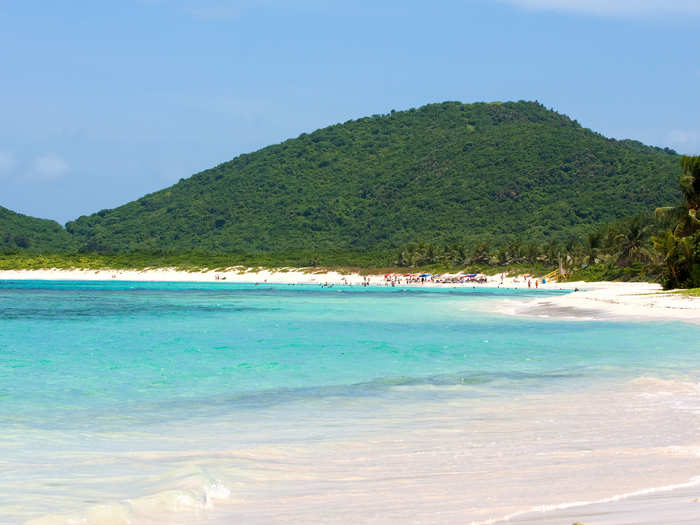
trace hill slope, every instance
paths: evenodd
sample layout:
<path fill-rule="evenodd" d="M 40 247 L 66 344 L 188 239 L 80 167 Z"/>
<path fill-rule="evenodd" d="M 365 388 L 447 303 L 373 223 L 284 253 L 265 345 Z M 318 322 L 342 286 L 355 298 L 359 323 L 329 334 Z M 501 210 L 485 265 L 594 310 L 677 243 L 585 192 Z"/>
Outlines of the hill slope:
<path fill-rule="evenodd" d="M 73 251 L 75 242 L 71 235 L 56 222 L 51 220 L 35 218 L 17 213 L 0 206 L 0 254 L 19 250 L 40 253 L 57 253 Z"/>
<path fill-rule="evenodd" d="M 577 123 L 534 102 L 462 104 L 450 101 L 407 111 L 370 117 L 331 126 L 237 158 L 133 202 L 68 223 L 67 227 L 86 248 L 115 250 L 214 251 L 281 251 L 305 249 L 385 249 L 416 240 L 469 242 L 479 238 L 517 237 L 534 241 L 563 237 L 586 226 L 649 210 L 678 200 L 679 157 L 673 152 L 630 141 L 615 141 L 583 128 Z"/>

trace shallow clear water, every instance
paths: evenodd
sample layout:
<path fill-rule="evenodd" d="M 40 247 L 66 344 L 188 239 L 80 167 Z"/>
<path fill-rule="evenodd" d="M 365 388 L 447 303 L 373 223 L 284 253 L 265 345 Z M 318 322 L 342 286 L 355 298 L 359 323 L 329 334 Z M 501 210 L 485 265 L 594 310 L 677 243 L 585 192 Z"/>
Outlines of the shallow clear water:
<path fill-rule="evenodd" d="M 686 480 L 700 472 L 696 451 L 700 397 L 697 386 L 700 363 L 700 327 L 678 323 L 591 322 L 516 318 L 489 312 L 489 306 L 503 299 L 521 300 L 550 292 L 339 287 L 164 283 L 0 282 L 0 469 L 9 475 L 0 476 L 0 522 L 69 523 L 75 517 L 90 523 L 288 523 L 477 522 L 542 505 L 598 497 Z"/>

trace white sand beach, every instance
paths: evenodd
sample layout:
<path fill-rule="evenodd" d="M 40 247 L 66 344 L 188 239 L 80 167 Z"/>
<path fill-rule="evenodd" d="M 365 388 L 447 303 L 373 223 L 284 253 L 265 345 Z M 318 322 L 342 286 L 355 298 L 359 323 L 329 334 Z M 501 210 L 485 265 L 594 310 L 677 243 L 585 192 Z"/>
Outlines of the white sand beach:
<path fill-rule="evenodd" d="M 574 293 L 557 296 L 546 295 L 540 298 L 509 302 L 499 306 L 499 311 L 506 314 L 545 317 L 564 317 L 588 320 L 592 319 L 673 320 L 700 323 L 700 298 L 664 292 L 657 283 L 594 282 L 562 282 L 550 281 L 535 288 L 536 277 L 531 277 L 530 281 L 531 291 L 548 290 L 570 290 Z M 280 284 L 359 285 L 366 281 L 372 286 L 383 286 L 388 284 L 384 275 L 361 275 L 357 273 L 342 274 L 338 272 L 307 269 L 281 269 L 275 270 L 243 269 L 231 269 L 224 271 L 205 271 L 191 272 L 168 268 L 140 270 L 96 270 L 74 269 L 8 270 L 0 271 L 0 280 L 39 280 L 191 282 Z M 434 287 L 460 287 L 528 289 L 528 279 L 521 277 L 503 277 L 497 275 L 488 277 L 485 283 L 445 284 L 428 280 L 423 283 L 406 283 L 404 279 L 397 282 L 397 286 Z"/>
<path fill-rule="evenodd" d="M 269 284 L 342 284 L 359 285 L 364 281 L 360 274 L 341 274 L 337 272 L 314 272 L 309 270 L 297 269 L 264 270 L 232 268 L 225 271 L 185 271 L 172 268 L 163 268 L 139 270 L 117 270 L 57 269 L 26 270 L 10 270 L 0 271 L 0 280 L 59 280 L 82 281 L 104 281 L 171 282 L 270 283 Z M 383 276 L 372 276 L 372 284 L 383 282 Z"/>
<path fill-rule="evenodd" d="M 578 290 L 569 294 L 539 298 L 517 304 L 513 302 L 501 311 L 509 314 L 545 317 L 562 317 L 587 320 L 614 319 L 635 320 L 673 320 L 696 323 L 700 323 L 700 298 L 687 295 L 663 291 L 659 285 L 651 283 L 581 282 L 552 284 L 551 289 L 556 288 Z"/>
<path fill-rule="evenodd" d="M 574 523 L 582 525 L 620 525 L 624 524 L 645 525 L 674 524 L 674 525 L 695 524 L 700 520 L 700 478 L 696 478 L 685 483 L 649 489 L 630 494 L 625 494 L 597 502 L 579 502 L 557 508 L 544 508 L 512 517 L 506 523 L 517 525 L 568 525 Z"/>

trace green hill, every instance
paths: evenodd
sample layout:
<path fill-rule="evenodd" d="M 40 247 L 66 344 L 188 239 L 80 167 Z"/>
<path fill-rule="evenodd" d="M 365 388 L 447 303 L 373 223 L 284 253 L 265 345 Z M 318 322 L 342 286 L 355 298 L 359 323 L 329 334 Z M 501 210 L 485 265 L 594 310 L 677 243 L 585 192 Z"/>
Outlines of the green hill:
<path fill-rule="evenodd" d="M 75 250 L 75 240 L 55 221 L 31 217 L 17 213 L 0 206 L 0 253 L 9 253 L 17 251 L 27 251 L 37 253 L 54 253 L 69 252 Z"/>
<path fill-rule="evenodd" d="M 85 249 L 114 251 L 239 252 L 314 250 L 384 250 L 416 241 L 471 243 L 478 239 L 505 240 L 512 237 L 535 242 L 563 238 L 599 223 L 651 210 L 678 201 L 679 156 L 672 151 L 645 146 L 637 142 L 608 139 L 534 102 L 465 104 L 446 102 L 406 111 L 374 116 L 331 126 L 239 157 L 128 204 L 69 222 L 67 228 Z"/>

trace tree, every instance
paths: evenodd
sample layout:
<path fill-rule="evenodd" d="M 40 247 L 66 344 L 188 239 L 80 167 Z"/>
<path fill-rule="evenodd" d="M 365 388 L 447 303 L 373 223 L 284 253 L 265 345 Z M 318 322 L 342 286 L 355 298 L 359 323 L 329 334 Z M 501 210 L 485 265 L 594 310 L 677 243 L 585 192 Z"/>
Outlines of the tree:
<path fill-rule="evenodd" d="M 642 216 L 637 216 L 629 220 L 624 226 L 621 232 L 617 234 L 618 251 L 617 266 L 628 266 L 633 263 L 645 261 L 650 258 L 650 252 L 648 246 L 652 224 L 648 219 Z"/>
<path fill-rule="evenodd" d="M 598 254 L 603 245 L 603 234 L 599 231 L 595 231 L 589 233 L 585 238 L 583 242 L 583 247 L 588 266 L 595 264 Z"/>
<path fill-rule="evenodd" d="M 658 216 L 665 219 L 673 218 L 675 225 L 672 232 L 667 232 L 662 236 L 654 238 L 654 245 L 657 251 L 664 259 L 665 269 L 661 281 L 665 289 L 677 287 L 687 288 L 700 286 L 700 219 L 698 215 L 700 207 L 700 156 L 696 157 L 683 156 L 681 162 L 683 171 L 680 180 L 681 191 L 683 196 L 683 201 L 680 206 L 659 208 L 655 211 Z"/>
<path fill-rule="evenodd" d="M 700 207 L 700 156 L 693 157 L 687 156 L 683 156 L 681 162 L 683 171 L 680 180 L 680 185 L 683 198 L 681 206 L 657 208 L 656 214 L 662 218 L 670 218 L 675 219 L 676 225 L 673 232 L 676 237 L 683 237 L 691 235 L 700 229 L 700 216 L 698 215 Z"/>
<path fill-rule="evenodd" d="M 472 253 L 470 260 L 471 264 L 489 264 L 491 256 L 491 247 L 488 241 L 480 241 L 475 247 Z"/>

